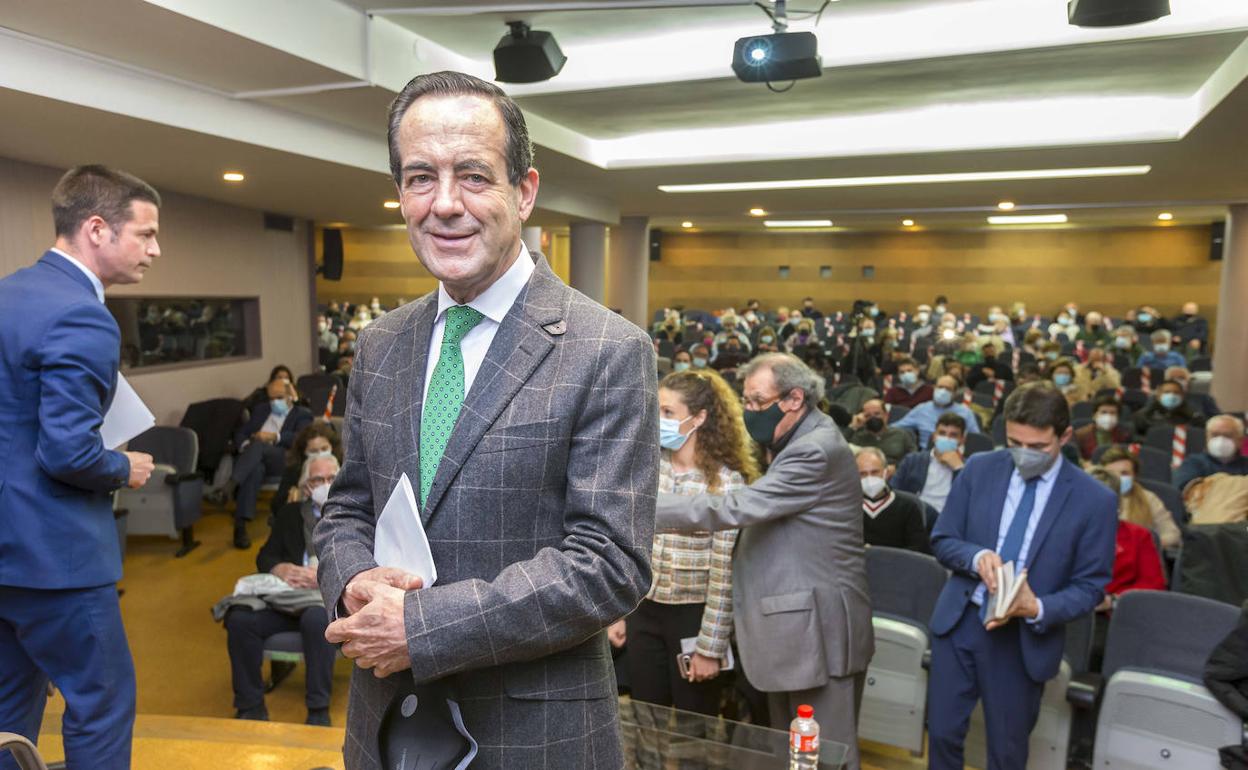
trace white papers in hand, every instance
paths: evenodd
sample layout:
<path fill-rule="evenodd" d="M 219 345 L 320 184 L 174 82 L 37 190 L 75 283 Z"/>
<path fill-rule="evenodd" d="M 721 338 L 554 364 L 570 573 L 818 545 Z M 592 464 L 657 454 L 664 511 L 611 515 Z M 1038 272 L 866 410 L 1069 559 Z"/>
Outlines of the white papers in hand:
<path fill-rule="evenodd" d="M 1026 583 L 1027 575 L 1027 569 L 1022 569 L 1016 575 L 1014 562 L 1011 561 L 997 567 L 995 572 L 998 591 L 994 594 L 988 594 L 988 612 L 985 620 L 989 621 L 1005 619 L 1009 613 L 1022 586 Z"/>
<path fill-rule="evenodd" d="M 100 434 L 105 449 L 113 450 L 148 430 L 155 425 L 155 418 L 125 378 L 119 374 L 114 398 L 100 428 Z"/>
<path fill-rule="evenodd" d="M 421 521 L 418 508 L 408 476 L 404 473 L 396 485 L 377 522 L 375 532 L 374 557 L 378 566 L 395 567 L 420 577 L 426 588 L 436 583 L 437 574 L 429 543 Z"/>

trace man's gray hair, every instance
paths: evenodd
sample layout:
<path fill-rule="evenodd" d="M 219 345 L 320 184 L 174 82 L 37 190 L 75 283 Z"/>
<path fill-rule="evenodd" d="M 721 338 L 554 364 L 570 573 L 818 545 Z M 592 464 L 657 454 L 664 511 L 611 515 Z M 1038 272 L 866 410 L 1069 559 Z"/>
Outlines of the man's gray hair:
<path fill-rule="evenodd" d="M 875 456 L 880 461 L 882 468 L 887 469 L 889 465 L 888 459 L 884 453 L 880 448 L 873 446 L 865 446 L 858 449 L 857 456 L 864 454 L 870 454 Z"/>
<path fill-rule="evenodd" d="M 1209 418 L 1206 425 L 1206 432 L 1210 429 L 1214 423 L 1219 421 L 1230 423 L 1238 434 L 1243 435 L 1245 431 L 1245 425 L 1243 421 L 1235 415 L 1227 414 L 1220 414 Z"/>
<path fill-rule="evenodd" d="M 1171 337 L 1171 333 L 1162 329 L 1157 329 L 1149 337 L 1154 341 L 1169 341 Z"/>
<path fill-rule="evenodd" d="M 340 469 L 339 461 L 335 455 L 330 454 L 328 455 L 317 455 L 312 457 L 306 458 L 302 466 L 300 477 L 298 483 L 298 488 L 303 489 L 305 486 L 310 474 L 310 468 L 313 463 L 319 461 L 332 462 L 335 476 Z"/>
<path fill-rule="evenodd" d="M 753 359 L 738 370 L 738 378 L 743 382 L 761 369 L 769 369 L 772 373 L 779 393 L 784 396 L 796 389 L 803 391 L 807 405 L 814 409 L 818 409 L 818 405 L 825 397 L 826 381 L 798 357 L 791 353 L 766 353 Z"/>

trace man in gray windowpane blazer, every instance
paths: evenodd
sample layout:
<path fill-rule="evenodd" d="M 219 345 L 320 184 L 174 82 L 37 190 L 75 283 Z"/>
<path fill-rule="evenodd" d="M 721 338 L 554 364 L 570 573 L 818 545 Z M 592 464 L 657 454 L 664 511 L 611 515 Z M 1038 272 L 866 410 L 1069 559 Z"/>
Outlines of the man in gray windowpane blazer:
<path fill-rule="evenodd" d="M 359 337 L 345 416 L 345 459 L 315 533 L 320 586 L 336 617 L 326 634 L 354 661 L 344 756 L 350 770 L 381 768 L 378 730 L 399 690 L 435 682 L 460 706 L 465 728 L 480 746 L 471 768 L 621 768 L 623 763 L 613 670 L 604 627 L 633 610 L 648 589 L 658 462 L 657 402 L 654 349 L 643 331 L 560 282 L 541 254 L 530 254 L 520 239 L 520 226 L 532 210 L 539 183 L 522 114 L 496 86 L 459 73 L 436 73 L 413 78 L 390 109 L 391 161 L 411 242 L 422 264 L 441 282 L 438 291 L 376 319 Z M 378 567 L 373 558 L 376 516 L 405 472 L 414 486 L 438 571 L 437 584 L 424 587 L 398 570 Z"/>

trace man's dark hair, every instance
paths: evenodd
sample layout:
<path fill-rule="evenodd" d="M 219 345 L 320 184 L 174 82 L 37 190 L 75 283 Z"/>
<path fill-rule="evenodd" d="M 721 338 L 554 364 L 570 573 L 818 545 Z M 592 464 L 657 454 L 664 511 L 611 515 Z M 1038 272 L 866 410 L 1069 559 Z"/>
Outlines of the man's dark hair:
<path fill-rule="evenodd" d="M 938 295 L 935 299 L 935 304 L 940 305 L 948 305 L 948 298 L 944 295 Z"/>
<path fill-rule="evenodd" d="M 916 369 L 920 368 L 918 362 L 912 357 L 907 356 L 902 358 L 896 362 L 897 367 L 905 366 L 907 365 L 915 367 Z"/>
<path fill-rule="evenodd" d="M 506 130 L 506 154 L 508 181 L 514 186 L 519 185 L 533 164 L 533 150 L 525 120 L 519 106 L 496 85 L 473 76 L 452 70 L 419 75 L 411 79 L 390 105 L 388 121 L 388 143 L 391 173 L 397 185 L 401 185 L 402 162 L 397 144 L 400 125 L 405 114 L 415 101 L 424 96 L 479 96 L 492 102 L 499 111 Z"/>
<path fill-rule="evenodd" d="M 1122 404 L 1118 399 L 1110 395 L 1105 395 L 1097 398 L 1094 402 L 1093 413 L 1097 412 L 1103 407 L 1113 407 L 1121 417 L 1122 409 Z"/>
<path fill-rule="evenodd" d="M 813 302 L 813 297 L 806 296 L 808 297 L 804 297 L 802 301 L 805 302 Z"/>
<path fill-rule="evenodd" d="M 1041 381 L 1020 386 L 1007 398 L 1003 411 L 1005 422 L 1012 422 L 1037 428 L 1052 428 L 1058 436 L 1062 435 L 1070 425 L 1070 409 L 1065 396 L 1048 381 Z"/>
<path fill-rule="evenodd" d="M 1039 367 L 1034 361 L 1021 364 L 1016 374 L 1016 378 L 1031 377 L 1039 379 L 1042 375 Z"/>
<path fill-rule="evenodd" d="M 154 188 L 142 180 L 128 173 L 101 165 L 83 165 L 72 168 L 61 177 L 52 192 L 52 210 L 56 236 L 70 237 L 91 216 L 101 216 L 114 231 L 119 230 L 132 219 L 131 202 L 137 200 L 148 202 L 160 208 L 161 198 Z"/>
<path fill-rule="evenodd" d="M 952 412 L 946 412 L 939 417 L 936 423 L 936 427 L 947 426 L 956 427 L 960 432 L 965 437 L 967 426 L 965 419 L 961 416 Z"/>

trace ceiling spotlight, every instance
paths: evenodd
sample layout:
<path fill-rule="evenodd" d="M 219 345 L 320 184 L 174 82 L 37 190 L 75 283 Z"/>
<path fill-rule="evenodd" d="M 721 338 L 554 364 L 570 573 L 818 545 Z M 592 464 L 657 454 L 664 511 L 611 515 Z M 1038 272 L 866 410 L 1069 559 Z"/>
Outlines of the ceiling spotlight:
<path fill-rule="evenodd" d="M 242 182 L 245 178 L 244 174 L 240 172 L 225 172 L 222 176 L 223 180 L 230 182 Z"/>
<path fill-rule="evenodd" d="M 1170 15 L 1171 11 L 1169 0 L 1068 0 L 1068 21 L 1070 25 L 1082 27 L 1114 27 L 1131 25 L 1155 20 Z"/>
<path fill-rule="evenodd" d="M 1011 201 L 1002 201 L 997 204 L 997 208 L 1004 211 L 1009 211 L 1015 209 L 1015 203 Z"/>
<path fill-rule="evenodd" d="M 750 209 L 748 213 L 752 216 L 758 217 L 761 216 L 766 216 L 768 212 L 762 208 L 756 207 Z"/>
<path fill-rule="evenodd" d="M 902 222 L 903 226 L 908 227 L 912 227 L 915 225 L 915 221 L 912 219 L 903 219 Z"/>
<path fill-rule="evenodd" d="M 682 228 L 691 228 L 694 226 L 692 221 L 683 221 L 681 224 Z"/>
<path fill-rule="evenodd" d="M 524 21 L 508 21 L 509 33 L 502 37 L 493 52 L 497 81 L 509 83 L 532 83 L 548 80 L 559 74 L 567 60 L 551 33 L 544 31 L 533 31 Z"/>
<path fill-rule="evenodd" d="M 1048 215 L 1026 215 L 1004 216 L 989 216 L 987 220 L 989 224 L 996 225 L 1050 224 L 1064 224 L 1069 220 L 1066 214 L 1050 214 Z"/>
<path fill-rule="evenodd" d="M 1157 219 L 1161 221 L 1170 221 L 1174 219 L 1174 215 L 1170 212 L 1163 212 L 1158 214 Z"/>
<path fill-rule="evenodd" d="M 387 200 L 383 202 L 383 207 L 387 209 L 396 209 L 400 208 L 400 202 L 396 200 Z"/>

